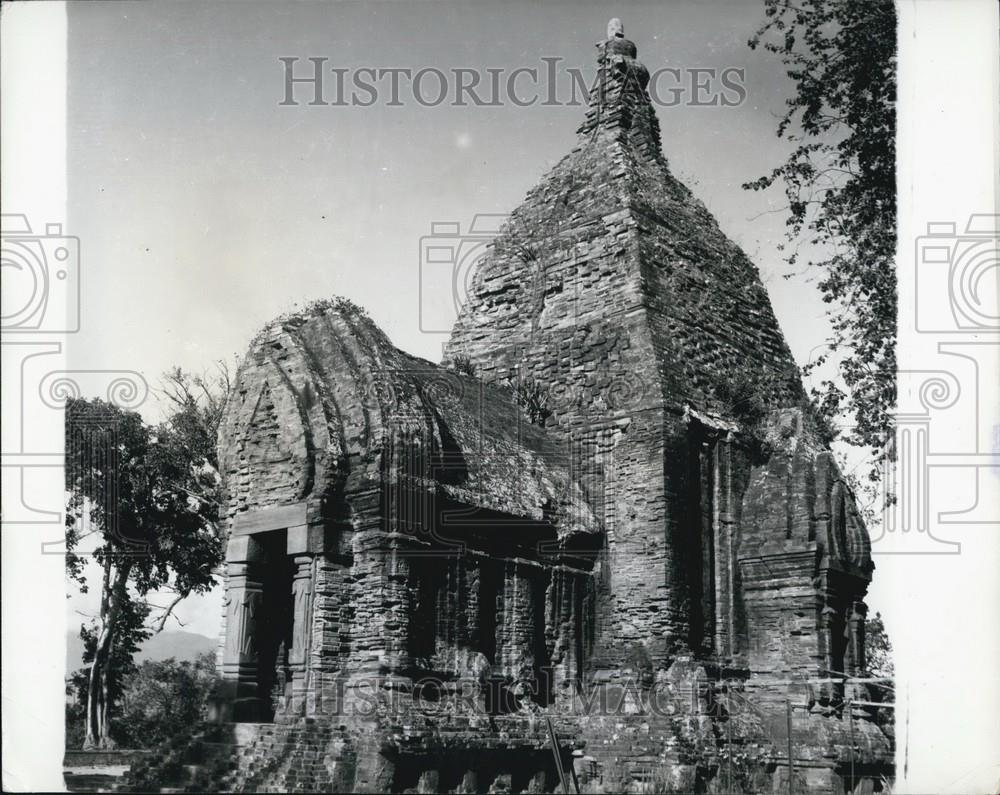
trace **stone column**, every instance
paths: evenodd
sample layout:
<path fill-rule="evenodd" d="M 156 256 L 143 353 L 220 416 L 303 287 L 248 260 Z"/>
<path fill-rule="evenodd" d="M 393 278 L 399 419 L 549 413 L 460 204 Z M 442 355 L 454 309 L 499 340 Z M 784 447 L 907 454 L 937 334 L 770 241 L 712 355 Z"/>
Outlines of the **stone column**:
<path fill-rule="evenodd" d="M 533 635 L 534 631 L 534 608 L 532 574 L 531 567 L 516 558 L 511 565 L 508 576 L 508 599 L 505 604 L 510 628 L 510 659 L 513 677 L 518 678 L 524 676 L 523 668 L 534 665 Z"/>
<path fill-rule="evenodd" d="M 846 666 L 846 673 L 853 676 L 862 675 L 866 662 L 864 652 L 864 642 L 865 624 L 867 609 L 866 605 L 860 601 L 854 601 L 848 617 L 848 650 L 850 659 Z"/>
<path fill-rule="evenodd" d="M 255 721 L 261 718 L 260 695 L 258 691 L 258 675 L 257 622 L 262 603 L 263 587 L 260 569 L 263 553 L 261 546 L 251 535 L 230 537 L 226 553 L 227 581 L 225 598 L 226 624 L 226 637 L 223 652 L 222 674 L 226 698 L 230 705 L 230 718 L 235 721 Z"/>
<path fill-rule="evenodd" d="M 547 793 L 553 790 L 548 785 L 546 772 L 543 770 L 534 773 L 529 780 L 523 792 L 528 793 Z M 577 761 L 574 758 L 574 763 Z"/>
<path fill-rule="evenodd" d="M 576 691 L 577 659 L 576 655 L 577 643 L 575 603 L 575 587 L 576 575 L 563 568 L 555 568 L 547 590 L 548 632 L 552 646 L 552 659 L 553 693 L 557 699 L 570 703 Z"/>
<path fill-rule="evenodd" d="M 408 681 L 412 663 L 410 651 L 410 629 L 413 606 L 410 590 L 414 546 L 409 536 L 394 532 L 387 540 L 386 558 L 384 564 L 383 602 L 380 607 L 383 620 L 382 630 L 384 634 L 385 665 L 392 683 L 405 687 L 404 681 Z"/>
<path fill-rule="evenodd" d="M 536 687 L 535 632 L 535 609 L 533 567 L 519 558 L 505 562 L 504 571 L 502 613 L 498 618 L 499 627 L 497 660 L 507 686 L 512 688 L 513 692 L 522 704 L 527 702 Z"/>
<path fill-rule="evenodd" d="M 478 773 L 476 769 L 465 771 L 461 782 L 455 791 L 458 793 L 465 793 L 470 794 L 478 792 Z"/>
<path fill-rule="evenodd" d="M 418 781 L 416 791 L 418 793 L 426 793 L 430 794 L 440 792 L 440 774 L 438 770 L 426 770 L 421 773 Z"/>
<path fill-rule="evenodd" d="M 313 630 L 313 607 L 315 590 L 314 559 L 324 551 L 324 530 L 322 525 L 305 525 L 289 528 L 286 553 L 293 558 L 294 570 L 292 585 L 293 611 L 292 641 L 289 657 L 289 666 L 292 678 L 292 695 L 289 710 L 292 715 L 301 715 L 306 712 L 311 686 L 312 674 L 310 662 Z"/>
<path fill-rule="evenodd" d="M 487 790 L 488 793 L 510 793 L 514 791 L 512 786 L 513 780 L 513 776 L 511 772 L 502 771 L 497 773 L 493 781 Z"/>
<path fill-rule="evenodd" d="M 836 668 L 833 653 L 835 640 L 833 636 L 834 632 L 836 610 L 827 602 L 819 611 L 819 652 L 821 659 L 821 670 L 822 678 L 827 679 L 835 676 L 834 672 Z M 838 688 L 829 682 L 823 682 L 819 688 L 819 695 L 821 702 L 828 704 L 836 698 Z"/>
<path fill-rule="evenodd" d="M 571 683 L 570 690 L 575 693 L 579 685 L 579 676 L 581 672 L 580 662 L 578 658 L 578 624 L 577 607 L 578 575 L 568 572 L 563 581 L 562 601 L 561 605 L 563 628 L 565 634 L 563 662 L 566 680 Z"/>
<path fill-rule="evenodd" d="M 733 537 L 736 520 L 734 508 L 733 485 L 733 452 L 731 438 L 727 435 L 717 443 L 715 459 L 714 498 L 715 509 L 713 519 L 716 554 L 715 588 L 716 592 L 715 613 L 715 653 L 725 659 L 732 658 L 736 653 L 734 609 L 734 584 Z"/>
<path fill-rule="evenodd" d="M 309 652 L 311 648 L 312 622 L 312 607 L 314 583 L 313 578 L 313 555 L 299 555 L 294 557 L 295 570 L 292 583 L 293 615 L 292 641 L 289 657 L 289 667 L 292 679 L 292 698 L 289 711 L 293 714 L 300 715 L 304 713 L 309 668 L 308 663 Z"/>

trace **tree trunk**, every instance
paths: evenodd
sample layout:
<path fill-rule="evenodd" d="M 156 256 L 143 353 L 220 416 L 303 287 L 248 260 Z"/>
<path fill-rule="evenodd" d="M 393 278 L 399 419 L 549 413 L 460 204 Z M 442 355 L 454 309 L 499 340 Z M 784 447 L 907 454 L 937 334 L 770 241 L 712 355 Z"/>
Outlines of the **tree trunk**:
<path fill-rule="evenodd" d="M 127 583 L 131 567 L 127 562 L 115 571 L 112 582 L 112 563 L 110 559 L 106 561 L 102 586 L 101 625 L 88 682 L 88 695 L 86 717 L 85 749 L 107 749 L 115 747 L 110 734 L 110 712 L 112 707 L 110 689 L 110 667 L 115 638 L 116 623 L 124 600 L 128 598 Z"/>

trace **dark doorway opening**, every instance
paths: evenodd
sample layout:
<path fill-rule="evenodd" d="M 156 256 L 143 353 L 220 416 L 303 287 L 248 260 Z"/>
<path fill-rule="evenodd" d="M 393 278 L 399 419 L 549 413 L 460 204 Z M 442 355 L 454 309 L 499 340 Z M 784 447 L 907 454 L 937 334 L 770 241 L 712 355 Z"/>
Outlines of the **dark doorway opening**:
<path fill-rule="evenodd" d="M 716 554 L 713 522 L 715 509 L 713 505 L 716 445 L 700 424 L 694 424 L 688 433 L 687 491 L 688 499 L 685 518 L 687 542 L 685 546 L 686 558 L 685 562 L 690 598 L 689 629 L 689 646 L 708 656 L 715 654 L 716 572 Z"/>
<path fill-rule="evenodd" d="M 262 534 L 259 538 L 264 554 L 262 578 L 262 594 L 261 613 L 257 621 L 258 674 L 258 696 L 260 703 L 260 713 L 262 721 L 270 721 L 274 719 L 277 697 L 284 695 L 283 689 L 289 680 L 288 658 L 291 648 L 294 617 L 294 605 L 292 591 L 294 565 L 292 560 L 287 554 L 287 531 L 280 530 Z"/>
<path fill-rule="evenodd" d="M 491 665 L 495 664 L 497 647 L 496 643 L 498 600 L 502 573 L 499 569 L 500 564 L 491 559 L 485 559 L 480 562 L 479 573 L 478 612 L 476 623 L 477 631 L 475 639 L 476 649 L 485 656 Z"/>

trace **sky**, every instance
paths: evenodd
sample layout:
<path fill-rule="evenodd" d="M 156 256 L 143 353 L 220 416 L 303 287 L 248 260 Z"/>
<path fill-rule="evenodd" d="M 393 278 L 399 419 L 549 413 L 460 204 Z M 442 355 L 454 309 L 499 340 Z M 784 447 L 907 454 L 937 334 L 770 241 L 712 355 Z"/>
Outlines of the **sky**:
<path fill-rule="evenodd" d="M 138 370 L 155 389 L 161 373 L 174 365 L 198 373 L 242 355 L 255 331 L 272 317 L 313 300 L 341 294 L 364 306 L 398 347 L 437 362 L 446 334 L 421 331 L 421 296 L 440 329 L 448 297 L 421 287 L 420 243 L 437 222 L 457 222 L 464 231 L 477 214 L 506 214 L 572 146 L 585 108 L 578 106 L 421 106 L 404 87 L 395 107 L 385 87 L 371 106 L 310 106 L 311 90 L 297 89 L 301 104 L 285 107 L 285 67 L 280 58 L 298 58 L 296 75 L 307 73 L 310 58 L 326 58 L 325 66 L 348 69 L 496 69 L 506 76 L 519 67 L 544 68 L 543 58 L 561 58 L 560 66 L 581 68 L 589 81 L 596 71 L 596 42 L 604 38 L 608 17 L 619 16 L 647 68 L 680 68 L 682 86 L 693 68 L 742 69 L 746 100 L 736 106 L 658 106 L 663 148 L 672 170 L 716 216 L 722 228 L 756 262 L 792 351 L 800 365 L 818 352 L 830 328 L 817 289 L 803 275 L 783 279 L 784 200 L 780 188 L 756 193 L 740 188 L 780 163 L 788 147 L 774 133 L 790 84 L 774 56 L 746 46 L 762 15 L 761 2 L 629 3 L 450 3 L 69 3 L 68 232 L 81 240 L 81 329 L 67 344 L 71 368 Z M 181 606 L 184 629 L 214 635 L 219 624 L 218 594 Z M 86 598 L 69 599 L 71 621 L 93 607 Z M 151 420 L 160 416 L 155 394 L 139 409 Z"/>

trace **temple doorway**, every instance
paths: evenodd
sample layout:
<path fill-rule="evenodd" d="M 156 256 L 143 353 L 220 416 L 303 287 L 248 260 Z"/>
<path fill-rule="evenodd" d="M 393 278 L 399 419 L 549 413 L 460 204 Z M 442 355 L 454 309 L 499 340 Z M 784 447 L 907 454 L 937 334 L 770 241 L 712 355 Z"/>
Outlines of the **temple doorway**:
<path fill-rule="evenodd" d="M 288 658 L 291 650 L 294 616 L 294 606 L 292 588 L 294 566 L 292 558 L 287 555 L 287 530 L 278 530 L 260 534 L 258 538 L 263 549 L 261 613 L 257 625 L 258 668 L 257 673 L 258 695 L 261 720 L 267 722 L 273 721 L 277 699 L 285 695 L 285 688 L 290 681 L 289 664 Z"/>

